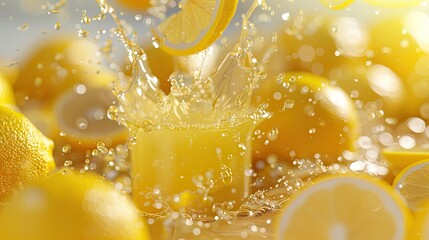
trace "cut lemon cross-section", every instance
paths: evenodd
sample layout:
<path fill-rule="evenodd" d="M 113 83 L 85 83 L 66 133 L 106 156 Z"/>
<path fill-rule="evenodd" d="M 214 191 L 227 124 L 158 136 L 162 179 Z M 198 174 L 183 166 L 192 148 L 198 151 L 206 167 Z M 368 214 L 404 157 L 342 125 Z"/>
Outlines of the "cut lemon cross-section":
<path fill-rule="evenodd" d="M 180 11 L 172 15 L 159 25 L 154 31 L 155 38 L 161 42 L 160 47 L 167 52 L 174 55 L 188 55 L 193 54 L 206 48 L 216 40 L 222 33 L 233 17 L 237 8 L 238 0 L 181 0 L 179 4 Z"/>
<path fill-rule="evenodd" d="M 298 193 L 291 199 L 281 215 L 277 227 L 277 239 L 358 239 L 380 239 L 401 240 L 406 238 L 411 222 L 411 216 L 405 202 L 395 190 L 380 180 L 362 176 L 361 177 L 347 175 L 327 178 L 319 181 Z"/>
<path fill-rule="evenodd" d="M 410 207 L 414 211 L 419 211 L 423 209 L 422 205 L 426 202 L 429 202 L 429 159 L 425 159 L 427 160 L 420 161 L 409 166 L 399 173 L 395 179 L 393 185 L 401 194 L 407 201 Z"/>

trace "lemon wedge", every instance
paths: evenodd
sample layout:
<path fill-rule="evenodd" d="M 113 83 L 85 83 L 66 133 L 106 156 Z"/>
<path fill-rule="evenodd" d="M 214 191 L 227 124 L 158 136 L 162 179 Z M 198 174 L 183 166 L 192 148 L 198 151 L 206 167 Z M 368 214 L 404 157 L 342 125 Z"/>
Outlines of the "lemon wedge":
<path fill-rule="evenodd" d="M 396 191 L 387 184 L 381 181 L 367 177 L 346 175 L 326 178 L 318 181 L 314 184 L 297 193 L 292 198 L 280 216 L 278 224 L 277 239 L 398 239 L 405 239 L 412 219 L 405 202 Z"/>
<path fill-rule="evenodd" d="M 429 145 L 420 145 L 411 149 L 405 149 L 397 145 L 391 146 L 393 147 L 386 148 L 382 150 L 382 154 L 387 161 L 388 161 L 388 165 L 393 174 L 397 174 L 401 171 L 408 166 L 421 160 L 429 158 Z"/>
<path fill-rule="evenodd" d="M 159 25 L 154 31 L 155 36 L 161 43 L 160 47 L 165 51 L 173 55 L 188 55 L 193 54 L 206 48 L 216 40 L 222 33 L 228 25 L 235 13 L 238 4 L 238 0 L 183 0 L 178 4 L 180 11 L 172 15 Z"/>
<path fill-rule="evenodd" d="M 424 209 L 421 207 L 424 203 L 429 201 L 429 158 L 415 163 L 409 166 L 400 172 L 395 179 L 393 185 L 402 195 L 407 201 L 410 207 L 414 211 L 418 211 Z"/>
<path fill-rule="evenodd" d="M 352 3 L 355 1 L 353 0 L 320 0 L 323 5 L 331 9 L 335 10 L 339 10 L 343 9 L 347 7 Z"/>
<path fill-rule="evenodd" d="M 412 7 L 417 6 L 420 4 L 421 0 L 363 0 L 369 4 L 382 7 L 399 7 L 397 8 L 406 7 Z"/>

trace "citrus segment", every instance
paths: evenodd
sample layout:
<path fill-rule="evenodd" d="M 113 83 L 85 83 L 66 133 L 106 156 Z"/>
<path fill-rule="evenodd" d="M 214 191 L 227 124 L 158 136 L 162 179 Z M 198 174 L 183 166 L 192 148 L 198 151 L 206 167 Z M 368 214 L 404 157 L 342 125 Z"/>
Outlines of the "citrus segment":
<path fill-rule="evenodd" d="M 136 208 L 126 196 L 119 193 L 110 185 L 95 175 L 89 174 L 82 175 L 64 170 L 54 175 L 50 178 L 24 190 L 5 207 L 0 218 L 0 239 L 8 239 L 23 240 L 27 239 L 40 240 L 57 239 L 70 240 L 74 239 L 87 240 L 141 240 L 148 239 L 147 227 L 139 216 Z"/>
<path fill-rule="evenodd" d="M 31 184 L 47 176 L 49 172 L 55 168 L 54 160 L 52 155 L 53 147 L 53 142 L 42 134 L 25 116 L 20 113 L 8 108 L 0 106 L 0 201 L 4 200 L 10 196 L 12 192 L 23 185 Z"/>
<path fill-rule="evenodd" d="M 429 201 L 429 160 L 424 160 L 413 164 L 409 166 L 400 172 L 395 179 L 393 185 L 402 195 L 407 201 L 409 205 L 412 210 L 417 211 L 422 210 L 422 204 Z"/>
<path fill-rule="evenodd" d="M 179 3 L 180 11 L 172 15 L 159 25 L 154 31 L 154 35 L 161 43 L 161 48 L 167 52 L 174 55 L 188 55 L 193 54 L 206 48 L 217 39 L 228 25 L 235 13 L 238 4 L 238 0 L 186 0 Z"/>
<path fill-rule="evenodd" d="M 395 191 L 388 185 L 381 181 L 374 180 L 368 177 L 346 176 L 339 176 L 325 179 L 319 181 L 298 193 L 290 201 L 282 213 L 278 223 L 278 239 L 396 239 L 400 240 L 406 237 L 411 218 L 410 214 L 405 203 Z"/>

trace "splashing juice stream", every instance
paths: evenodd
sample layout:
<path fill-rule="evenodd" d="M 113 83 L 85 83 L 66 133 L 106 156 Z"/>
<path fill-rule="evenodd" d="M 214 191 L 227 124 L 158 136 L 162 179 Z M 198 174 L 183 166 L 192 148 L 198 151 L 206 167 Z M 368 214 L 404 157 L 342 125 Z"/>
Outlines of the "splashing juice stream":
<path fill-rule="evenodd" d="M 130 128 L 133 146 L 131 154 L 133 186 L 133 196 L 136 203 L 143 212 L 160 216 L 172 211 L 183 211 L 190 214 L 194 218 L 203 218 L 212 217 L 221 211 L 237 209 L 249 194 L 252 171 L 251 164 L 251 140 L 253 130 L 258 123 L 268 116 L 264 109 L 250 109 L 250 97 L 255 84 L 265 76 L 260 66 L 252 53 L 252 40 L 248 33 L 250 26 L 248 19 L 258 6 L 267 7 L 264 1 L 255 1 L 243 19 L 242 31 L 239 43 L 225 58 L 215 72 L 205 79 L 200 71 L 190 70 L 187 57 L 177 57 L 177 71 L 170 76 L 172 86 L 170 95 L 166 95 L 158 86 L 158 79 L 151 73 L 145 52 L 128 38 L 113 8 L 105 0 L 97 0 L 102 12 L 93 20 L 102 20 L 105 14 L 110 14 L 117 24 L 116 34 L 127 50 L 133 73 L 131 81 L 117 82 L 113 90 L 120 104 L 119 108 L 111 109 L 119 122 Z M 199 53 L 203 59 L 209 57 L 209 50 Z"/>

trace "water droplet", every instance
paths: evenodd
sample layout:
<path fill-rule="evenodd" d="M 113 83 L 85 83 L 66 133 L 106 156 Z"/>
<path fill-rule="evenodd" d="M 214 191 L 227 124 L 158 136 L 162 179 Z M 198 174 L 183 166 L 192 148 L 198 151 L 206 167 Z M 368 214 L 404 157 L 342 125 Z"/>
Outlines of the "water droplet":
<path fill-rule="evenodd" d="M 67 153 L 71 151 L 72 148 L 71 145 L 67 144 L 62 146 L 62 151 L 63 153 Z"/>
<path fill-rule="evenodd" d="M 58 30 L 57 31 L 61 29 L 61 23 L 58 21 L 57 21 L 54 26 L 54 30 Z"/>

